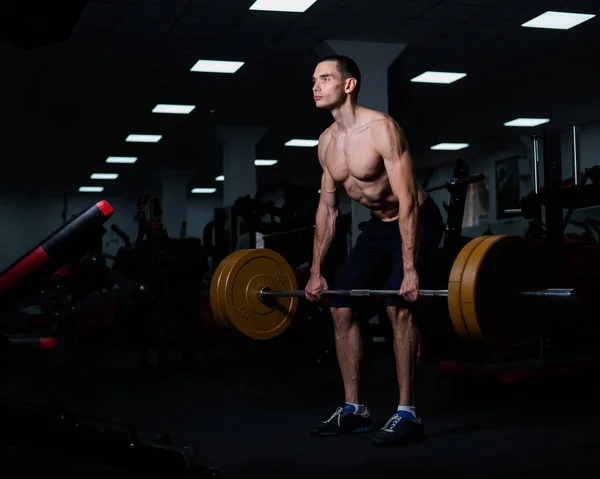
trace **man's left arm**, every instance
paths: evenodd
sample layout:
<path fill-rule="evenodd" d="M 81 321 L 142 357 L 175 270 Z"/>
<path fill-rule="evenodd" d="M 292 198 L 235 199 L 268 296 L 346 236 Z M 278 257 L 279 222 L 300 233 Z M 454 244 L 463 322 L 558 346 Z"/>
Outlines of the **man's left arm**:
<path fill-rule="evenodd" d="M 412 273 L 416 274 L 416 264 L 418 252 L 419 237 L 419 203 L 412 158 L 402 129 L 391 119 L 386 119 L 372 123 L 371 136 L 373 144 L 378 154 L 383 158 L 392 191 L 399 201 L 399 227 L 402 240 L 403 262 L 405 277 Z"/>

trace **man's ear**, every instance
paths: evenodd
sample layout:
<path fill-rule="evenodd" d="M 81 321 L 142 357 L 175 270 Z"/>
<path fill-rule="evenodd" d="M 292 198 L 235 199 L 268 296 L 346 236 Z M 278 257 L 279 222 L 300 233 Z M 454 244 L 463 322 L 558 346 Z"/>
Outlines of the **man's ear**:
<path fill-rule="evenodd" d="M 355 78 L 350 78 L 346 80 L 346 84 L 345 91 L 347 94 L 351 93 L 356 87 L 357 86 L 357 82 Z"/>

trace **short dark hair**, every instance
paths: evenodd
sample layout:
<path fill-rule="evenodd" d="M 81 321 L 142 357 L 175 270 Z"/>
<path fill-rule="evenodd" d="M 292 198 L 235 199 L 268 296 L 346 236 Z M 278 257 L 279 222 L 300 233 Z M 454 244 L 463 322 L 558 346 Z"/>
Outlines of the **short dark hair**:
<path fill-rule="evenodd" d="M 335 61 L 339 70 L 341 74 L 342 80 L 346 80 L 348 78 L 356 78 L 357 84 L 354 90 L 355 98 L 357 98 L 360 91 L 361 83 L 361 74 L 358 66 L 354 60 L 349 57 L 341 55 L 331 55 L 325 57 L 320 60 L 320 63 L 327 61 Z"/>

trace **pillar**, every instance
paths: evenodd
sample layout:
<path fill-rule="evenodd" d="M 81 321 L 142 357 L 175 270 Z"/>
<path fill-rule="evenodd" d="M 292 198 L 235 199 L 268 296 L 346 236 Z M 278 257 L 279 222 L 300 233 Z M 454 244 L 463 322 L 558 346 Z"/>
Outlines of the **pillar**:
<path fill-rule="evenodd" d="M 231 126 L 217 126 L 217 137 L 223 149 L 223 173 L 224 177 L 223 188 L 223 206 L 227 207 L 233 204 L 237 198 L 247 195 L 254 197 L 256 193 L 256 170 L 254 165 L 256 144 L 264 135 L 267 131 L 267 127 L 257 126 L 239 125 Z"/>
<path fill-rule="evenodd" d="M 402 43 L 384 43 L 353 41 L 347 41 L 327 40 L 317 48 L 317 54 L 322 57 L 333 54 L 345 55 L 353 59 L 358 65 L 361 72 L 362 82 L 358 103 L 366 107 L 387 113 L 389 109 L 388 104 L 388 68 L 400 55 L 407 45 Z M 370 215 L 369 210 L 353 200 L 351 206 L 351 244 L 354 244 L 359 233 L 358 224 L 369 219 Z"/>
<path fill-rule="evenodd" d="M 163 225 L 170 237 L 179 237 L 183 222 L 187 221 L 188 203 L 188 182 L 193 176 L 195 172 L 186 170 L 170 170 L 165 171 L 160 171 L 158 175 L 161 181 L 161 200 L 163 212 Z"/>

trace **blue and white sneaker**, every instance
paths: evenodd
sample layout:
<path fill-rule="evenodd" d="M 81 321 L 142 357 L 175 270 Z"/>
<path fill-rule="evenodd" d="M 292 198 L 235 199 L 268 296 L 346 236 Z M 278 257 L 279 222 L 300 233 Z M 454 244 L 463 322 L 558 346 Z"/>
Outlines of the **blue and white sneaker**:
<path fill-rule="evenodd" d="M 338 407 L 331 417 L 315 427 L 311 429 L 311 435 L 316 436 L 327 436 L 347 434 L 371 432 L 372 428 L 372 419 L 369 412 L 366 408 L 362 414 L 356 414 L 354 406 L 345 403 L 344 407 Z"/>
<path fill-rule="evenodd" d="M 396 412 L 375 435 L 372 442 L 374 446 L 393 446 L 417 441 L 423 437 L 424 433 L 424 426 L 421 419 L 416 417 L 410 412 L 401 410 Z"/>

